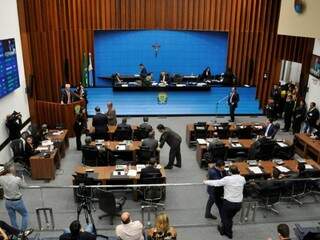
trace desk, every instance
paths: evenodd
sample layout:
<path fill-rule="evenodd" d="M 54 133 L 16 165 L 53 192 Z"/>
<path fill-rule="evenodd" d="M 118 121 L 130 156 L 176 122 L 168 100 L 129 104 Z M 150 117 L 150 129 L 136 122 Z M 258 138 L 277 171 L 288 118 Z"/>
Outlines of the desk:
<path fill-rule="evenodd" d="M 60 166 L 60 162 L 61 158 L 58 149 L 54 149 L 52 153 L 50 153 L 50 157 L 46 158 L 42 156 L 39 154 L 32 156 L 30 158 L 31 175 L 32 179 L 40 179 L 51 180 L 55 179 L 55 172 Z"/>
<path fill-rule="evenodd" d="M 311 138 L 310 137 L 308 134 L 304 133 L 295 134 L 294 140 L 295 150 L 295 151 L 304 158 L 310 158 L 314 159 L 317 163 L 320 163 L 320 140 L 316 140 Z"/>
<path fill-rule="evenodd" d="M 265 129 L 265 128 L 264 124 L 260 123 L 245 122 L 240 124 L 229 124 L 229 134 L 230 136 L 234 134 L 237 130 L 239 126 L 245 126 L 252 127 L 252 131 L 258 135 L 262 135 L 264 133 Z M 196 141 L 195 136 L 194 128 L 194 124 L 187 124 L 186 127 L 186 142 L 189 147 L 191 146 L 191 142 Z M 218 126 L 220 125 L 212 124 L 207 124 L 208 128 L 208 136 L 206 137 L 210 138 L 214 137 L 218 129 Z"/>
<path fill-rule="evenodd" d="M 60 133 L 59 135 L 53 134 L 59 132 L 60 130 L 49 130 L 49 132 L 47 135 L 47 139 L 52 141 L 53 142 L 57 142 L 61 143 L 59 146 L 59 150 L 61 158 L 63 158 L 65 155 L 66 150 L 69 146 L 68 130 L 64 129 L 65 130 L 61 130 L 61 135 Z"/>
<path fill-rule="evenodd" d="M 201 165 L 201 159 L 202 159 L 204 154 L 207 150 L 207 144 L 201 144 L 197 143 L 196 152 L 196 159 L 199 164 L 200 167 Z M 243 146 L 240 148 L 246 149 L 244 150 L 249 150 L 251 146 L 254 142 L 254 140 L 250 139 L 239 139 L 239 143 Z M 221 139 L 221 140 L 225 145 L 226 147 L 231 148 L 233 148 L 232 147 L 229 142 L 229 139 Z"/>
<path fill-rule="evenodd" d="M 108 126 L 108 132 L 107 130 L 108 136 L 108 138 L 111 140 L 113 140 L 115 132 L 116 132 L 117 126 Z M 132 131 L 133 136 L 132 137 L 133 139 L 134 133 L 134 132 L 138 130 L 138 126 L 134 125 L 131 125 Z M 91 126 L 89 131 L 91 132 L 89 133 L 94 133 L 95 129 L 93 126 Z"/>
<path fill-rule="evenodd" d="M 80 166 L 80 165 L 75 168 L 75 173 L 80 174 L 85 174 L 87 169 L 93 169 L 93 173 L 97 173 L 97 177 L 96 179 L 102 183 L 104 185 L 118 185 L 135 184 L 139 184 L 140 179 L 140 175 L 139 173 L 135 176 L 134 177 L 130 177 L 126 176 L 118 178 L 117 177 L 113 178 L 112 177 L 114 171 L 116 167 L 115 166 L 95 167 L 90 167 Z M 162 175 L 162 176 L 165 180 L 166 183 L 166 177 L 165 170 L 162 165 L 160 171 Z M 133 194 L 134 200 L 138 200 L 138 193 L 136 188 L 134 189 L 133 190 Z M 131 166 L 132 170 L 137 168 L 135 166 Z"/>

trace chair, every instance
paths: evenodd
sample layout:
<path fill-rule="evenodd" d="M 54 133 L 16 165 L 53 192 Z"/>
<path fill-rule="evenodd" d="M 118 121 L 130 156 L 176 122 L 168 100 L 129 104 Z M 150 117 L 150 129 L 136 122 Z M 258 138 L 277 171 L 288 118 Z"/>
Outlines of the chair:
<path fill-rule="evenodd" d="M 99 153 L 98 149 L 94 147 L 90 147 L 84 146 L 82 148 L 82 163 L 87 166 L 96 166 L 98 165 Z"/>
<path fill-rule="evenodd" d="M 249 126 L 239 126 L 236 131 L 237 138 L 240 139 L 251 139 L 252 137 L 252 128 Z"/>
<path fill-rule="evenodd" d="M 122 208 L 126 201 L 126 198 L 124 197 L 119 198 L 115 198 L 114 194 L 104 189 L 97 189 L 97 191 L 99 202 L 99 207 L 102 211 L 106 213 L 106 214 L 99 216 L 99 219 L 101 219 L 108 216 L 110 217 L 110 225 L 113 225 L 113 220 L 114 216 L 120 216 L 120 212 L 122 211 Z"/>
<path fill-rule="evenodd" d="M 268 211 L 272 212 L 278 215 L 279 213 L 279 211 L 278 210 L 274 208 L 274 205 L 279 202 L 280 202 L 281 192 L 283 185 L 279 183 L 275 182 L 271 182 L 273 181 L 269 179 L 268 186 L 263 186 L 259 193 L 259 203 L 263 204 L 256 207 L 259 208 L 261 208 Z M 266 217 L 266 215 L 263 216 Z"/>
<path fill-rule="evenodd" d="M 138 129 L 133 132 L 133 139 L 139 141 L 148 137 L 150 130 L 147 129 L 143 127 L 138 127 Z"/>
<path fill-rule="evenodd" d="M 199 122 L 194 124 L 194 133 L 195 139 L 206 139 L 208 136 L 208 124 L 207 126 L 206 122 Z"/>
<path fill-rule="evenodd" d="M 31 176 L 30 169 L 26 162 L 26 159 L 24 149 L 24 144 L 22 140 L 20 139 L 16 139 L 11 141 L 10 147 L 13 153 L 13 158 L 12 158 L 14 162 L 20 164 L 22 168 L 22 171 L 24 171 L 30 176 Z"/>
<path fill-rule="evenodd" d="M 227 139 L 229 136 L 229 127 L 228 123 L 221 123 L 220 126 L 217 126 L 217 130 L 216 133 L 218 138 L 223 139 Z"/>
<path fill-rule="evenodd" d="M 289 159 L 293 159 L 294 153 L 294 145 L 286 147 L 281 147 L 277 144 L 275 144 L 273 151 L 273 157 L 277 159 L 282 159 L 286 160 Z"/>
<path fill-rule="evenodd" d="M 275 143 L 269 139 L 265 138 L 260 139 L 262 140 L 257 140 L 259 141 L 256 146 L 257 146 L 256 151 L 254 154 L 253 158 L 250 159 L 268 160 L 273 159 L 273 155 Z"/>
<path fill-rule="evenodd" d="M 219 160 L 225 160 L 227 155 L 227 149 L 223 143 L 219 144 L 216 144 L 210 143 L 208 149 L 208 150 L 210 157 L 210 162 L 213 163 L 218 161 Z"/>
<path fill-rule="evenodd" d="M 154 154 L 150 149 L 148 146 L 140 146 L 140 148 L 138 152 L 138 163 L 141 164 L 145 164 L 149 162 L 150 160 L 154 155 Z"/>
<path fill-rule="evenodd" d="M 114 134 L 114 140 L 119 141 L 128 140 L 132 140 L 132 129 L 130 128 L 117 128 Z"/>
<path fill-rule="evenodd" d="M 274 138 L 279 130 L 280 130 L 280 125 L 281 124 L 277 123 L 275 125 L 274 123 L 275 130 L 271 137 L 271 139 L 275 139 Z"/>

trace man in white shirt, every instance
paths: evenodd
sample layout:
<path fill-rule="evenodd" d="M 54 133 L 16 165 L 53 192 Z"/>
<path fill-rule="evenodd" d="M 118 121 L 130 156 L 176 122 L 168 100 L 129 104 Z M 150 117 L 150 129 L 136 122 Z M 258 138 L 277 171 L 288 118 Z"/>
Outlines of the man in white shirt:
<path fill-rule="evenodd" d="M 23 175 L 22 174 L 22 178 L 15 176 L 16 172 L 15 166 L 8 162 L 5 166 L 5 174 L 0 177 L 0 184 L 3 188 L 4 194 L 5 200 L 6 198 L 5 204 L 12 226 L 23 231 L 27 229 L 28 223 L 28 212 L 24 204 L 22 197 L 21 188 L 26 186 Z M 16 216 L 16 211 L 21 215 L 22 219 L 21 227 L 18 227 Z"/>
<path fill-rule="evenodd" d="M 233 222 L 233 218 L 236 214 L 236 213 L 240 211 L 243 198 L 243 189 L 246 182 L 244 177 L 241 176 L 237 167 L 233 165 L 230 168 L 231 176 L 227 176 L 219 180 L 204 180 L 204 184 L 217 187 L 224 186 L 224 199 L 223 203 L 221 221 L 222 225 L 217 227 L 221 235 L 225 235 L 232 240 L 233 234 L 232 230 Z"/>
<path fill-rule="evenodd" d="M 121 224 L 116 227 L 116 235 L 119 239 L 124 240 L 144 240 L 143 231 L 143 226 L 141 222 L 139 221 L 131 221 L 130 214 L 131 213 L 125 212 L 123 214 L 122 212 L 121 218 L 122 224 Z"/>

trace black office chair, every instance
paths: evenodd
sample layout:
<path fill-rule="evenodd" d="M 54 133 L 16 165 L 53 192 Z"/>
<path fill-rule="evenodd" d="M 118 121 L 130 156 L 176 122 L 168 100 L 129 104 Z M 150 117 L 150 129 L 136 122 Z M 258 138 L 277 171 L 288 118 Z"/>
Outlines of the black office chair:
<path fill-rule="evenodd" d="M 92 137 L 92 140 L 103 140 L 107 141 L 108 139 L 108 135 L 106 130 L 100 130 L 96 129 L 94 133 L 93 133 L 91 137 Z"/>
<path fill-rule="evenodd" d="M 218 127 L 217 125 L 217 129 L 216 134 L 218 138 L 223 139 L 227 139 L 229 136 L 229 127 L 228 123 L 221 123 Z"/>
<path fill-rule="evenodd" d="M 237 128 L 235 133 L 237 138 L 240 139 L 251 139 L 252 137 L 252 127 L 250 126 L 241 126 L 237 127 Z"/>
<path fill-rule="evenodd" d="M 83 146 L 82 149 L 82 163 L 87 166 L 97 166 L 98 164 L 99 157 L 99 153 L 98 149 L 93 147 Z"/>
<path fill-rule="evenodd" d="M 147 164 L 154 155 L 154 154 L 150 149 L 148 146 L 140 146 L 140 148 L 138 152 L 138 164 Z"/>
<path fill-rule="evenodd" d="M 219 144 L 210 143 L 208 149 L 208 151 L 206 155 L 207 157 L 204 159 L 205 163 L 203 163 L 203 166 L 207 167 L 208 165 L 208 163 L 214 163 L 218 161 L 218 160 L 222 160 L 225 161 L 227 154 L 228 150 L 223 143 Z"/>
<path fill-rule="evenodd" d="M 253 145 L 253 149 L 251 149 L 251 154 L 250 159 L 267 160 L 273 159 L 274 158 L 273 155 L 275 143 L 271 140 L 266 138 L 261 138 Z"/>
<path fill-rule="evenodd" d="M 11 151 L 12 149 L 13 156 L 12 160 L 16 163 L 18 163 L 20 167 L 21 165 L 22 171 L 23 171 L 27 173 L 27 175 L 31 176 L 30 168 L 27 164 L 24 148 L 24 144 L 22 140 L 20 139 L 16 139 L 11 141 L 10 145 Z"/>
<path fill-rule="evenodd" d="M 286 147 L 282 147 L 275 143 L 273 151 L 273 157 L 276 159 L 282 159 L 284 160 L 293 159 L 294 153 L 294 145 Z"/>
<path fill-rule="evenodd" d="M 197 139 L 206 139 L 208 136 L 208 126 L 206 122 L 199 122 L 194 124 L 194 138 Z"/>
<path fill-rule="evenodd" d="M 297 238 L 297 240 L 320 240 L 320 228 L 319 226 L 315 227 L 303 227 L 299 224 L 295 224 L 295 226 L 294 231 Z"/>
<path fill-rule="evenodd" d="M 138 130 L 137 128 L 133 133 L 133 139 L 137 141 L 141 141 L 143 139 L 147 138 L 149 134 L 150 130 L 147 129 L 142 127 L 143 128 L 139 127 L 138 126 Z"/>
<path fill-rule="evenodd" d="M 104 189 L 97 189 L 97 194 L 99 201 L 99 208 L 106 214 L 99 216 L 99 219 L 101 219 L 108 216 L 110 217 L 110 225 L 113 225 L 113 220 L 114 216 L 119 216 L 126 201 L 126 198 L 124 197 L 119 198 L 115 198 L 114 194 Z"/>
<path fill-rule="evenodd" d="M 132 140 L 132 131 L 131 127 L 129 128 L 117 128 L 114 134 L 114 139 L 115 141 Z"/>

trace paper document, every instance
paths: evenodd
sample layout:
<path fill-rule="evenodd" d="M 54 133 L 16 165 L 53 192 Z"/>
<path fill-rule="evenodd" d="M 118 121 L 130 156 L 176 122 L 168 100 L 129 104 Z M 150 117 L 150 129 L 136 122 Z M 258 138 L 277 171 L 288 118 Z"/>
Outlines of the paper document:
<path fill-rule="evenodd" d="M 313 168 L 313 166 L 309 164 L 305 164 L 305 169 L 310 170 L 314 169 Z"/>
<path fill-rule="evenodd" d="M 263 173 L 261 169 L 259 168 L 261 167 L 248 167 L 250 171 L 254 173 L 255 174 L 262 174 Z"/>
<path fill-rule="evenodd" d="M 207 144 L 207 141 L 204 139 L 197 139 L 197 143 L 201 145 L 203 145 Z"/>
<path fill-rule="evenodd" d="M 117 145 L 117 150 L 124 151 L 122 150 L 126 150 L 126 145 Z"/>
<path fill-rule="evenodd" d="M 137 175 L 137 170 L 130 169 L 127 174 L 127 176 L 132 177 L 138 176 Z"/>
<path fill-rule="evenodd" d="M 56 131 L 51 134 L 53 135 L 59 135 L 63 134 L 63 131 Z"/>
<path fill-rule="evenodd" d="M 239 143 L 231 143 L 231 146 L 236 148 L 240 148 L 243 146 Z"/>
<path fill-rule="evenodd" d="M 281 142 L 277 142 L 277 144 L 281 147 L 286 147 L 289 146 L 285 143 Z"/>
<path fill-rule="evenodd" d="M 287 168 L 283 166 L 277 166 L 276 168 L 282 173 L 288 173 L 290 170 Z"/>
<path fill-rule="evenodd" d="M 144 164 L 137 164 L 136 167 L 137 172 L 141 172 L 142 169 L 146 167 Z"/>

